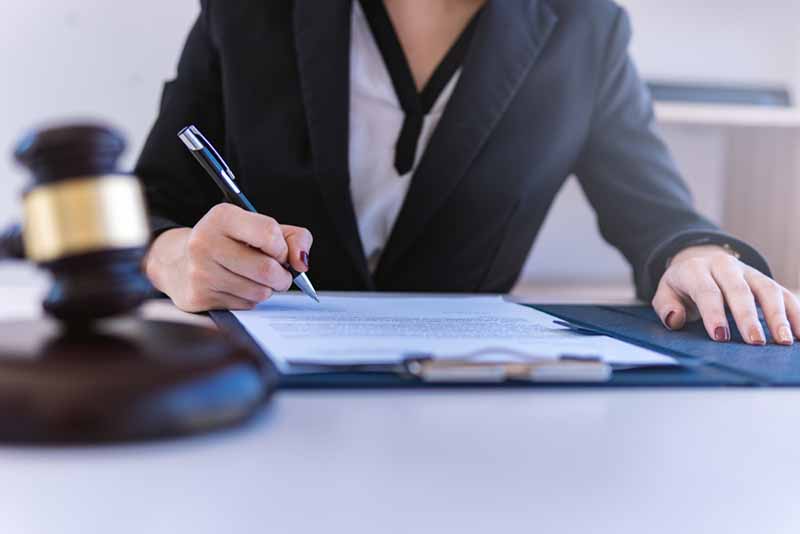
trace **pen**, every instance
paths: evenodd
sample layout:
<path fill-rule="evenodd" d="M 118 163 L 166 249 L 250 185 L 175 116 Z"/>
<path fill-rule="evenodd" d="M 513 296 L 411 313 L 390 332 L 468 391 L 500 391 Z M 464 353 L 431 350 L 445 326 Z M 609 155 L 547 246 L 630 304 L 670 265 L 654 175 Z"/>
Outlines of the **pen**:
<path fill-rule="evenodd" d="M 212 145 L 194 125 L 190 125 L 181 130 L 178 136 L 193 156 L 214 181 L 223 193 L 226 201 L 253 213 L 259 213 L 235 183 L 235 176 L 227 164 Z M 319 299 L 311 282 L 305 273 L 298 273 L 288 264 L 284 266 L 290 273 L 296 286 L 306 295 L 319 303 Z"/>

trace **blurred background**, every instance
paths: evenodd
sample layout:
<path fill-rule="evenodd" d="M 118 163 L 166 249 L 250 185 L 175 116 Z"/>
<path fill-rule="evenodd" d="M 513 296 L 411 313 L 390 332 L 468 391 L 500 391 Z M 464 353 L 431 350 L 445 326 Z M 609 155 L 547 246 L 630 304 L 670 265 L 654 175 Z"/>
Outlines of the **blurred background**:
<path fill-rule="evenodd" d="M 644 77 L 672 94 L 673 101 L 660 101 L 657 106 L 660 127 L 693 191 L 700 210 L 727 229 L 752 242 L 767 255 L 781 283 L 800 289 L 800 148 L 800 114 L 792 103 L 800 91 L 800 3 L 796 0 L 704 0 L 624 0 L 636 31 L 631 51 Z M 182 43 L 198 11 L 198 0 L 118 2 L 101 0 L 1 0 L 0 5 L 0 62 L 6 75 L 0 83 L 0 226 L 19 217 L 19 195 L 25 176 L 9 158 L 14 142 L 26 128 L 54 118 L 101 117 L 123 128 L 132 142 L 124 163 L 130 169 L 156 113 L 162 82 L 172 76 Z M 559 197 L 529 259 L 520 287 L 559 287 L 569 284 L 589 285 L 624 294 L 632 292 L 629 268 L 619 254 L 600 239 L 592 212 L 574 181 L 570 182 Z M 698 99 L 729 100 L 731 87 L 740 103 L 684 102 Z M 693 92 L 710 84 L 719 89 Z"/>

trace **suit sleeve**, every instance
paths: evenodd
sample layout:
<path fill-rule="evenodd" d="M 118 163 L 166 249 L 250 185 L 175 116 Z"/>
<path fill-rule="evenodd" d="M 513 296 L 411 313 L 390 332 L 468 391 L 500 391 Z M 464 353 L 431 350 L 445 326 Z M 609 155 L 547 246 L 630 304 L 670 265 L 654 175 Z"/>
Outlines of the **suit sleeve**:
<path fill-rule="evenodd" d="M 649 93 L 642 82 L 628 53 L 631 31 L 629 17 L 620 7 L 606 50 L 596 91 L 591 128 L 585 147 L 575 170 L 582 187 L 596 212 L 601 233 L 606 240 L 621 251 L 633 268 L 638 297 L 644 300 L 651 299 L 671 257 L 688 246 L 707 244 L 727 245 L 740 254 L 742 261 L 769 275 L 769 268 L 763 257 L 749 245 L 725 233 L 694 210 L 690 193 L 665 145 L 656 131 L 653 107 Z"/>
<path fill-rule="evenodd" d="M 224 128 L 221 80 L 218 54 L 213 42 L 209 24 L 210 14 L 209 1 L 203 0 L 201 4 L 202 10 L 188 37 L 179 62 L 176 78 L 164 85 L 159 114 L 150 132 L 134 171 L 143 185 L 148 206 L 153 237 L 171 228 L 192 226 L 213 206 L 223 198 L 212 181 L 192 157 L 176 135 L 184 126 L 195 124 L 216 147 L 223 151 Z"/>

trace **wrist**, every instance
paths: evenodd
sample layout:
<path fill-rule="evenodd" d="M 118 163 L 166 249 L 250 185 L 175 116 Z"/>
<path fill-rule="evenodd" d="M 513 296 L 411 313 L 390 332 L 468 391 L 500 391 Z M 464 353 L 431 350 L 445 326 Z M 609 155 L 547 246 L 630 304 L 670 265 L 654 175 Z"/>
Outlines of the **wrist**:
<path fill-rule="evenodd" d="M 185 248 L 186 242 L 191 232 L 191 228 L 175 228 L 166 231 L 159 235 L 152 243 L 143 261 L 143 271 L 154 287 L 160 291 L 166 293 L 169 286 L 168 278 L 185 256 Z"/>
<path fill-rule="evenodd" d="M 669 259 L 667 263 L 667 268 L 673 264 L 693 258 L 704 257 L 708 257 L 721 254 L 730 255 L 738 259 L 740 256 L 733 248 L 728 245 L 722 245 L 710 244 L 708 245 L 698 245 L 686 247 Z"/>

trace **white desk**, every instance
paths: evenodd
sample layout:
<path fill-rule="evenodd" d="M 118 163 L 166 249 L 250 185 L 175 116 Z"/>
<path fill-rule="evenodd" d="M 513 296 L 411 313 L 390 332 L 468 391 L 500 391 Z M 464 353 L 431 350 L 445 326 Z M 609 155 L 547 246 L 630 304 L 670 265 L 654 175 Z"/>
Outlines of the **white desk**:
<path fill-rule="evenodd" d="M 34 448 L 0 447 L 0 532 L 5 534 L 72 533 L 202 534 L 266 532 L 282 533 L 436 533 L 507 532 L 644 534 L 659 533 L 797 533 L 800 523 L 800 390 L 753 390 L 475 391 L 420 391 L 282 392 L 262 415 L 244 428 L 202 437 L 154 444 L 85 448 Z M 14 277 L 0 268 L 0 315 L 34 314 L 41 284 L 28 285 L 29 275 Z M 16 278 L 14 289 L 2 284 Z M 165 313 L 151 307 L 149 314 Z"/>

